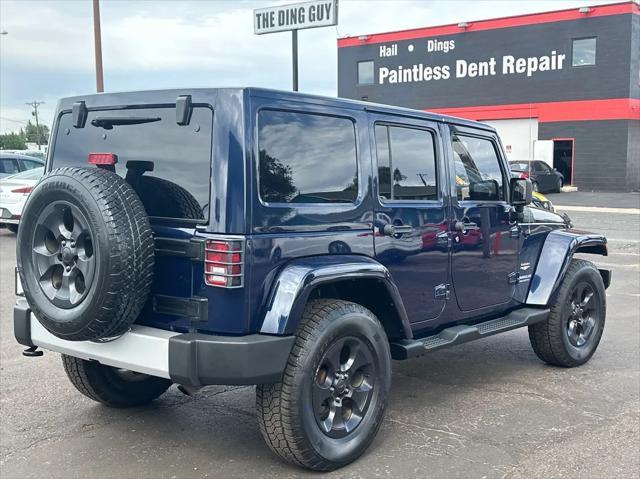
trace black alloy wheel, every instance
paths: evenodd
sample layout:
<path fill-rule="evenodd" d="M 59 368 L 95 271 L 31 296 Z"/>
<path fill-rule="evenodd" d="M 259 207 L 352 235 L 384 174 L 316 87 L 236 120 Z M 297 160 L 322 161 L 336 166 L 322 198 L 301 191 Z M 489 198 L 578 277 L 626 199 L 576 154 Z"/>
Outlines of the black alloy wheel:
<path fill-rule="evenodd" d="M 313 383 L 312 398 L 317 423 L 323 433 L 330 437 L 337 438 L 346 436 L 360 424 L 368 411 L 376 380 L 374 361 L 370 351 L 361 339 L 356 337 L 338 338 L 325 353 L 315 374 L 315 379 Z"/>
<path fill-rule="evenodd" d="M 61 200 L 50 204 L 42 210 L 36 223 L 33 238 L 32 260 L 37 270 L 39 285 L 46 297 L 57 307 L 65 309 L 75 307 L 84 299 L 93 282 L 95 270 L 96 256 L 94 250 L 94 235 L 85 216 L 78 207 L 66 201 Z"/>
<path fill-rule="evenodd" d="M 593 332 L 597 329 L 600 318 L 598 313 L 600 309 L 598 302 L 598 298 L 592 286 L 586 282 L 581 282 L 573 287 L 569 302 L 567 325 L 567 337 L 571 345 L 575 347 L 582 347 L 591 339 Z"/>

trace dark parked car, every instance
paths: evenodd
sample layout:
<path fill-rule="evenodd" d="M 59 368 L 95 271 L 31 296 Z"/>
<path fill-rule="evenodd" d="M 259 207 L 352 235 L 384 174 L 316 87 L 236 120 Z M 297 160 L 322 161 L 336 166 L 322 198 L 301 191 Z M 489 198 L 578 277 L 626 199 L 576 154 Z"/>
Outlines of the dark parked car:
<path fill-rule="evenodd" d="M 35 169 L 33 168 L 43 167 L 45 162 L 41 159 L 25 155 L 11 153 L 7 153 L 0 151 L 0 178 L 16 174 L 26 170 Z"/>
<path fill-rule="evenodd" d="M 543 161 L 535 160 L 537 161 L 517 162 L 510 162 L 509 165 L 512 171 L 518 174 L 522 178 L 529 178 L 532 182 L 534 191 L 545 192 L 559 192 L 564 184 L 564 176 L 560 172 L 553 168 Z"/>
<path fill-rule="evenodd" d="M 391 390 L 391 359 L 404 360 L 520 327 L 528 327 L 533 350 L 544 362 L 561 367 L 581 366 L 593 356 L 603 333 L 609 273 L 574 253 L 607 254 L 606 237 L 572 229 L 563 218 L 549 211 L 530 207 L 533 186 L 527 178 L 512 178 L 495 129 L 480 123 L 395 107 L 260 89 L 177 90 L 91 95 L 59 101 L 46 171 L 25 205 L 17 240 L 18 282 L 26 295 L 14 308 L 14 332 L 29 357 L 42 354 L 41 349 L 59 352 L 71 383 L 85 396 L 113 407 L 139 406 L 153 401 L 175 383 L 184 393 L 212 384 L 256 385 L 257 416 L 264 439 L 274 452 L 291 463 L 316 470 L 330 470 L 349 464 L 365 451 L 380 427 Z"/>

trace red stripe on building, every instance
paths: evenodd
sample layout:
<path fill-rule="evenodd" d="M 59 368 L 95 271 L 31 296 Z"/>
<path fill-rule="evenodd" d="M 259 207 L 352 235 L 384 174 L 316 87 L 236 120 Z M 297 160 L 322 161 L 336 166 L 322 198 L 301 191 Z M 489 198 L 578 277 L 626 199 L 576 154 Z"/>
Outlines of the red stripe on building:
<path fill-rule="evenodd" d="M 361 40 L 356 37 L 349 37 L 338 39 L 338 48 L 407 40 L 428 37 L 432 37 L 496 29 L 548 23 L 623 14 L 640 14 L 640 6 L 630 2 L 623 3 L 590 7 L 590 12 L 585 14 L 580 13 L 577 8 L 557 11 L 532 14 L 469 22 L 467 27 L 463 29 L 456 24 L 444 25 L 385 33 L 366 35 L 366 39 Z"/>
<path fill-rule="evenodd" d="M 539 122 L 583 121 L 592 120 L 640 120 L 640 99 L 621 98 L 623 99 L 606 99 L 517 104 L 492 105 L 465 107 L 427 109 L 427 111 L 474 120 L 522 119 L 527 118 L 537 118 Z"/>

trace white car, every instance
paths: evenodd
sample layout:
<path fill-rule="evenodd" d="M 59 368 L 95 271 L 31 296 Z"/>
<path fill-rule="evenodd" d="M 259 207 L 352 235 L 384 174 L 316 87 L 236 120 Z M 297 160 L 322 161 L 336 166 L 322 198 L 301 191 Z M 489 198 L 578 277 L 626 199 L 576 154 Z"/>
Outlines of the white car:
<path fill-rule="evenodd" d="M 44 167 L 40 167 L 28 170 L 0 179 L 0 226 L 5 226 L 13 232 L 17 232 L 18 226 L 23 208 L 30 193 L 35 185 L 40 179 L 44 173 Z"/>

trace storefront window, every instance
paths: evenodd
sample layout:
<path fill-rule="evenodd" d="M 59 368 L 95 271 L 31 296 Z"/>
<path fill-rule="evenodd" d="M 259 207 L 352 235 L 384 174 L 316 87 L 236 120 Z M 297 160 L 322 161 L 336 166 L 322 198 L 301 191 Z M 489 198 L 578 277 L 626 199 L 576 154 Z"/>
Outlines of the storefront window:
<path fill-rule="evenodd" d="M 573 39 L 572 58 L 572 66 L 596 65 L 596 37 L 591 38 L 577 39 Z"/>

